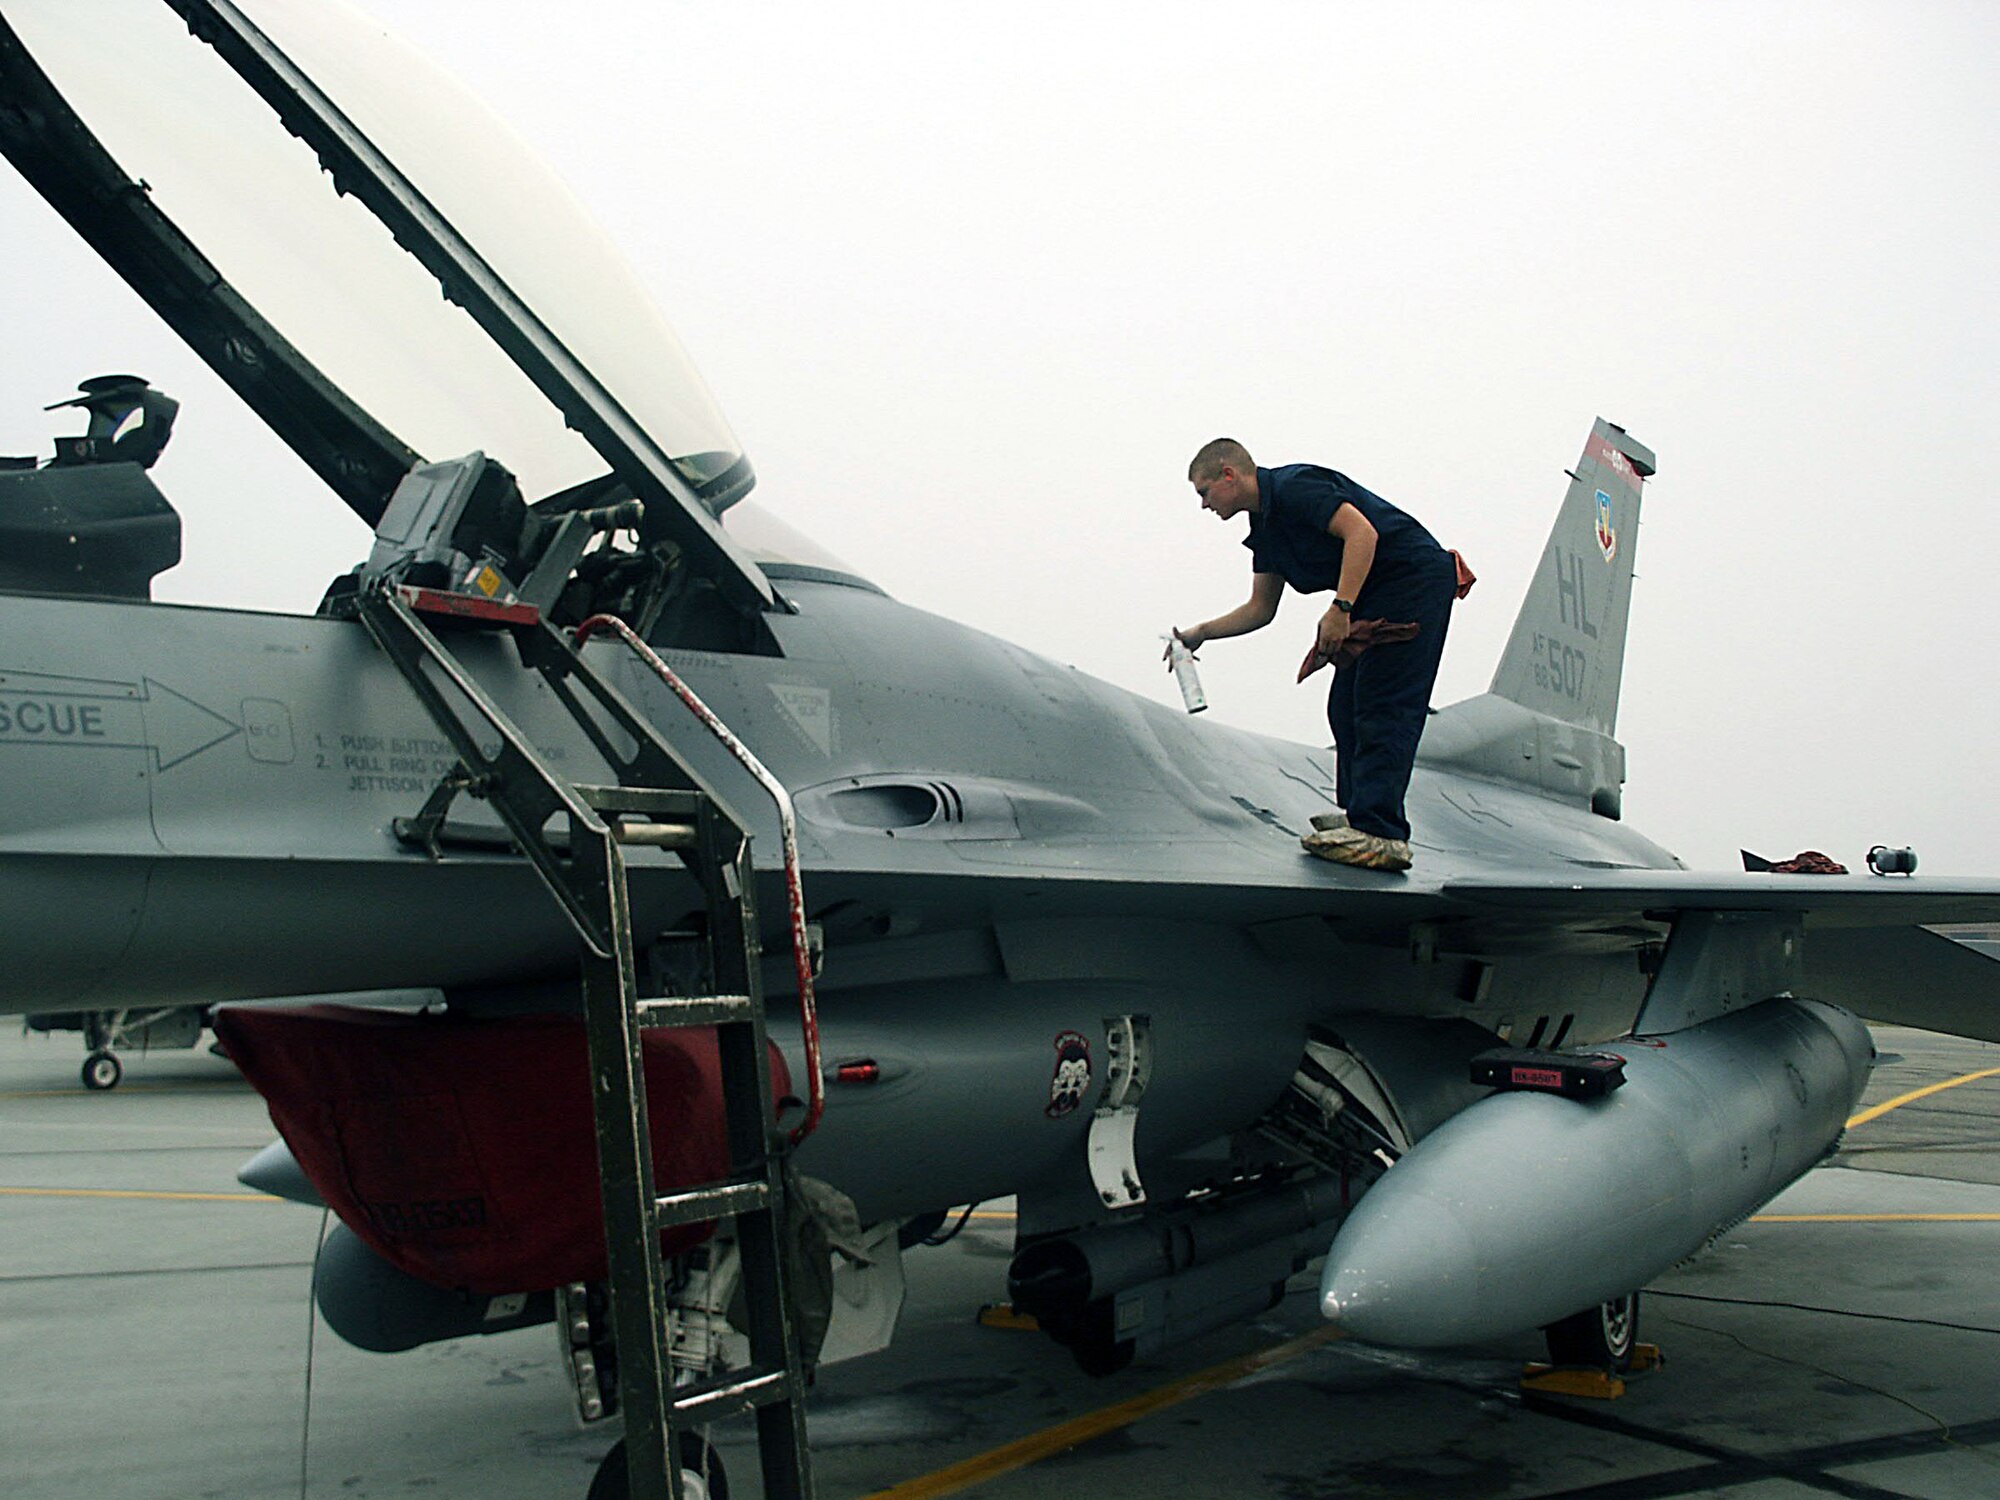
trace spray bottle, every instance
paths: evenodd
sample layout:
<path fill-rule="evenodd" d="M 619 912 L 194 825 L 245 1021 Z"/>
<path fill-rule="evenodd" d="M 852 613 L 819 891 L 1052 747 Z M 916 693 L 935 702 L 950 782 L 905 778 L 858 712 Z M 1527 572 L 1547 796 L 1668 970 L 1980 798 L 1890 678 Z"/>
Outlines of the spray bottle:
<path fill-rule="evenodd" d="M 1204 711 L 1208 704 L 1199 680 L 1193 655 L 1179 636 L 1170 631 L 1163 639 L 1167 643 L 1170 665 L 1181 692 L 1187 711 L 1192 714 Z"/>

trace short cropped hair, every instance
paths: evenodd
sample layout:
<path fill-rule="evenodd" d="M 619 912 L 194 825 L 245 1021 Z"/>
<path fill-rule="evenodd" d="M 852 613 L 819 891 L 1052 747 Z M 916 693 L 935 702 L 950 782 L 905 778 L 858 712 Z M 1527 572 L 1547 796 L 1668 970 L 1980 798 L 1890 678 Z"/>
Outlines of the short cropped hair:
<path fill-rule="evenodd" d="M 1195 454 L 1189 466 L 1188 477 L 1192 482 L 1200 483 L 1216 477 L 1224 467 L 1235 467 L 1240 473 L 1254 470 L 1254 463 L 1246 448 L 1238 441 L 1225 437 L 1209 441 Z"/>

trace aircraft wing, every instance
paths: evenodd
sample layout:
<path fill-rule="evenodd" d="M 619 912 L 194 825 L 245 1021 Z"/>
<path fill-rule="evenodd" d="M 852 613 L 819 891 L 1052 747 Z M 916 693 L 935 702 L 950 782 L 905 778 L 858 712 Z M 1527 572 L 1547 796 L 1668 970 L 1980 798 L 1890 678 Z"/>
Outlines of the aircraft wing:
<path fill-rule="evenodd" d="M 1690 911 L 1798 913 L 1811 928 L 1865 928 L 2000 922 L 2000 879 L 1904 880 L 1895 877 L 1750 874 L 1722 876 L 1704 871 L 1620 870 L 1567 879 L 1461 878 L 1444 882 L 1441 895 L 1455 903 L 1547 917 L 1559 922 L 1568 917 L 1595 922 L 1622 914 L 1671 916 Z"/>
<path fill-rule="evenodd" d="M 1455 904 L 1480 912 L 1545 921 L 1561 927 L 1593 927 L 1625 917 L 1664 920 L 1695 912 L 1796 915 L 1806 930 L 1804 973 L 1811 994 L 1873 1020 L 2000 1042 L 2000 957 L 1972 943 L 2000 922 L 2000 882 L 1992 879 L 1908 880 L 1868 876 L 1716 875 L 1710 872 L 1615 871 L 1575 880 L 1461 879 L 1447 882 L 1442 893 Z M 1930 930 L 1951 925 L 1974 928 L 1958 934 Z"/>

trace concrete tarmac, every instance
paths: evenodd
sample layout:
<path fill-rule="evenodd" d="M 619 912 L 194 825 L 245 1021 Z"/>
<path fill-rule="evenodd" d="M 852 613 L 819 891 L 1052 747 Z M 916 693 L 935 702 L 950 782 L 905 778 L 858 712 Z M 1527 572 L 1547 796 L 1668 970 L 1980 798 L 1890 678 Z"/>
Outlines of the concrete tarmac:
<path fill-rule="evenodd" d="M 1930 1093 L 1852 1128 L 1841 1155 L 1647 1294 L 1641 1330 L 1669 1359 L 1614 1402 L 1523 1395 L 1520 1367 L 1541 1353 L 1538 1337 L 1421 1355 L 1378 1350 L 1327 1337 L 1306 1275 L 1273 1313 L 1096 1381 L 1040 1334 L 978 1326 L 975 1310 L 1002 1297 L 1013 1230 L 1004 1205 L 988 1205 L 949 1246 L 906 1256 L 911 1296 L 893 1349 L 822 1371 L 808 1415 L 822 1497 L 1045 1497 L 1079 1493 L 1242 1496 L 1262 1500 L 1680 1497 L 1986 1500 L 2000 1493 L 2000 1290 L 1990 1270 L 2000 1239 L 2000 1075 Z M 264 1500 L 288 1496 L 579 1500 L 614 1432 L 575 1428 L 548 1328 L 377 1357 L 311 1327 L 307 1282 L 321 1215 L 246 1193 L 233 1172 L 273 1135 L 261 1103 L 226 1063 L 197 1051 L 129 1057 L 120 1089 L 93 1095 L 77 1086 L 78 1039 L 13 1034 L 0 1032 L 0 1495 L 9 1500 Z M 1885 1027 L 1869 1105 L 2000 1065 L 2000 1048 Z M 755 1452 L 744 1427 L 716 1429 L 738 1498 L 758 1494 Z"/>

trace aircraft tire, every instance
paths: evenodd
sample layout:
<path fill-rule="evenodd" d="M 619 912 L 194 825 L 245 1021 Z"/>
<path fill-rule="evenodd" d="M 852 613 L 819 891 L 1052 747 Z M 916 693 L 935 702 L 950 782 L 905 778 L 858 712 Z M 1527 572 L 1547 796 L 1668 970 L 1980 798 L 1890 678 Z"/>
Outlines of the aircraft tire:
<path fill-rule="evenodd" d="M 1135 1353 L 1135 1343 L 1129 1339 L 1125 1341 L 1080 1343 L 1072 1347 L 1072 1353 L 1079 1368 L 1087 1375 L 1100 1378 L 1119 1373 L 1132 1363 Z"/>
<path fill-rule="evenodd" d="M 728 1500 L 729 1488 L 722 1459 L 716 1449 L 697 1433 L 683 1432 L 677 1438 L 685 1500 Z M 625 1441 L 622 1437 L 599 1464 L 585 1500 L 629 1500 L 630 1493 Z"/>
<path fill-rule="evenodd" d="M 1585 1366 L 1621 1375 L 1630 1368 L 1638 1340 L 1640 1293 L 1633 1292 L 1581 1311 L 1544 1328 L 1551 1363 L 1560 1366 Z"/>
<path fill-rule="evenodd" d="M 100 1050 L 88 1054 L 79 1071 L 84 1088 L 94 1091 L 105 1091 L 116 1087 L 122 1077 L 122 1065 L 116 1055 L 108 1051 Z"/>
<path fill-rule="evenodd" d="M 1101 1299 L 1087 1305 L 1080 1314 L 1053 1324 L 1045 1318 L 1043 1327 L 1069 1350 L 1078 1367 L 1087 1375 L 1099 1378 L 1119 1373 L 1131 1364 L 1137 1350 L 1133 1339 L 1119 1339 L 1115 1336 L 1112 1305 L 1110 1299 Z"/>

